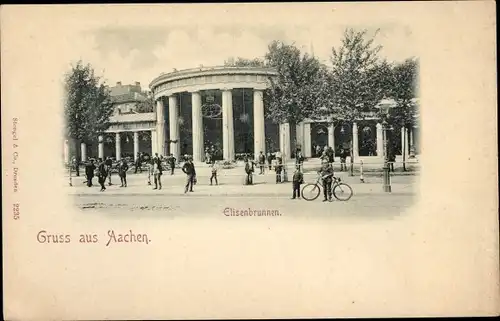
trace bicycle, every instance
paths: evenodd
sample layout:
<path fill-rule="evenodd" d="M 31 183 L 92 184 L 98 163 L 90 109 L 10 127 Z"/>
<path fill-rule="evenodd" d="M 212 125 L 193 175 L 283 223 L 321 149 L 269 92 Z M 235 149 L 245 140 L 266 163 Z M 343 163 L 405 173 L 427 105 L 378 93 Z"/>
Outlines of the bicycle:
<path fill-rule="evenodd" d="M 334 176 L 332 184 L 332 193 L 335 198 L 340 201 L 347 201 L 353 196 L 353 191 L 351 187 L 346 183 L 342 182 L 340 178 Z M 324 188 L 322 181 L 322 176 L 319 174 L 315 183 L 309 183 L 305 185 L 302 189 L 301 194 L 304 199 L 308 201 L 312 201 L 318 198 L 320 194 L 322 188 Z"/>

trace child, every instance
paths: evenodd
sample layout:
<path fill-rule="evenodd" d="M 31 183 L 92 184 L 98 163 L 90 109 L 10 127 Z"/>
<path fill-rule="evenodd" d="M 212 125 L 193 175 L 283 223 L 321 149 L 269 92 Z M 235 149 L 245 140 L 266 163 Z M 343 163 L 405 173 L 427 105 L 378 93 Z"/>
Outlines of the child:
<path fill-rule="evenodd" d="M 122 159 L 122 160 L 118 167 L 118 170 L 121 182 L 121 186 L 119 187 L 127 187 L 126 174 L 129 168 L 125 159 Z"/>
<path fill-rule="evenodd" d="M 282 164 L 282 159 L 280 158 L 276 158 L 276 163 L 275 167 L 276 175 L 276 184 L 281 183 Z"/>
<path fill-rule="evenodd" d="M 300 187 L 303 182 L 303 174 L 300 169 L 300 165 L 297 165 L 293 177 L 293 194 L 292 199 L 296 199 L 296 195 L 299 199 L 301 198 L 300 193 Z"/>
<path fill-rule="evenodd" d="M 217 174 L 217 166 L 215 162 L 214 162 L 210 165 L 211 169 L 211 174 L 212 172 L 210 179 L 210 185 L 213 185 L 213 179 L 215 179 L 216 185 L 218 185 Z"/>

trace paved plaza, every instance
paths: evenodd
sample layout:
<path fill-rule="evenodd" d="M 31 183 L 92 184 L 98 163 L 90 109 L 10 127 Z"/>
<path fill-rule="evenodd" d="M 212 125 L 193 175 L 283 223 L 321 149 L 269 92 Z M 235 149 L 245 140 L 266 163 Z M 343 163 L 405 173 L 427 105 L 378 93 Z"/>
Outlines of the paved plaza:
<path fill-rule="evenodd" d="M 82 210 L 109 214 L 130 215 L 143 215 L 147 213 L 158 216 L 176 217 L 190 215 L 223 215 L 224 208 L 243 209 L 269 209 L 279 211 L 282 216 L 299 217 L 330 215 L 342 216 L 346 215 L 391 217 L 414 205 L 418 190 L 418 177 L 410 175 L 394 175 L 391 181 L 392 193 L 384 193 L 382 187 L 382 177 L 366 175 L 365 183 L 361 183 L 359 176 L 349 176 L 347 172 L 337 172 L 336 175 L 351 186 L 354 192 L 353 198 L 346 202 L 337 201 L 322 203 L 322 195 L 314 201 L 291 200 L 292 182 L 276 184 L 274 171 L 266 171 L 265 175 L 254 174 L 254 185 L 243 185 L 245 176 L 241 168 L 222 170 L 219 174 L 219 185 L 210 185 L 210 172 L 208 167 L 201 167 L 196 170 L 198 182 L 194 187 L 194 192 L 185 194 L 184 187 L 186 177 L 180 170 L 176 170 L 174 175 L 164 171 L 161 190 L 153 190 L 153 186 L 148 184 L 148 173 L 127 174 L 128 187 L 121 188 L 118 175 L 112 175 L 112 186 L 106 186 L 107 190 L 101 193 L 95 177 L 93 187 L 86 187 L 84 176 L 72 177 L 72 186 L 67 186 L 68 194 L 75 198 L 76 205 Z M 314 182 L 317 176 L 313 171 L 305 174 L 305 183 Z"/>

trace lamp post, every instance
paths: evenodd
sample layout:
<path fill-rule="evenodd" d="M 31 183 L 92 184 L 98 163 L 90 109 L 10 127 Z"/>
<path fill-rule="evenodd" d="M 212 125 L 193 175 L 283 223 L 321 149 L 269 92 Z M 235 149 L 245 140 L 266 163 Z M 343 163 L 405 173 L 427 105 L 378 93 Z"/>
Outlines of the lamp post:
<path fill-rule="evenodd" d="M 390 115 L 390 109 L 395 106 L 395 102 L 387 99 L 383 99 L 377 106 L 381 111 L 383 118 L 382 124 L 383 128 L 384 153 L 383 179 L 383 188 L 384 192 L 391 192 L 391 187 L 389 167 L 388 156 L 388 143 L 387 132 L 389 128 L 387 120 Z"/>
<path fill-rule="evenodd" d="M 389 169 L 388 156 L 388 141 L 387 136 L 388 124 L 385 118 L 384 119 L 382 123 L 383 129 L 384 151 L 384 157 L 383 178 L 383 188 L 384 192 L 391 192 L 390 173 Z"/>

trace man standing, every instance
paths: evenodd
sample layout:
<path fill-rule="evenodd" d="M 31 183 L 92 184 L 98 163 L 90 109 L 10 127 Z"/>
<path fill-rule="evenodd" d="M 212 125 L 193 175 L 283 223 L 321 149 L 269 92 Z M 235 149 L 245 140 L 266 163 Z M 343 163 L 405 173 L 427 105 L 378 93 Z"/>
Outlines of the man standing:
<path fill-rule="evenodd" d="M 347 153 L 345 149 L 344 148 L 340 148 L 339 152 L 340 156 L 340 162 L 341 168 L 340 166 L 340 171 L 347 171 L 346 161 L 347 155 Z"/>
<path fill-rule="evenodd" d="M 295 160 L 296 164 L 296 166 L 302 167 L 303 165 L 304 157 L 301 152 L 300 149 L 297 153 Z"/>
<path fill-rule="evenodd" d="M 133 173 L 137 174 L 138 169 L 139 170 L 141 174 L 142 172 L 142 153 L 137 153 L 137 158 L 135 162 L 135 172 Z"/>
<path fill-rule="evenodd" d="M 92 159 L 87 163 L 85 167 L 85 172 L 87 180 L 87 186 L 90 187 L 92 186 L 92 181 L 96 167 L 94 164 L 94 160 Z"/>
<path fill-rule="evenodd" d="M 99 158 L 98 175 L 98 181 L 101 187 L 101 189 L 100 191 L 102 192 L 106 190 L 105 183 L 107 176 L 108 176 L 107 167 L 105 163 L 102 159 L 103 158 Z"/>
<path fill-rule="evenodd" d="M 162 169 L 161 159 L 158 155 L 158 153 L 155 153 L 155 156 L 153 160 L 153 169 L 154 181 L 155 187 L 153 188 L 154 190 L 163 188 L 162 187 L 161 181 Z"/>
<path fill-rule="evenodd" d="M 329 163 L 327 159 L 326 159 L 322 161 L 322 166 L 319 172 L 320 176 L 321 174 L 323 189 L 324 194 L 324 198 L 323 202 L 328 201 L 332 201 L 332 187 L 333 177 L 334 173 L 332 165 Z"/>
<path fill-rule="evenodd" d="M 110 186 L 112 185 L 111 181 L 111 177 L 113 161 L 112 161 L 111 157 L 108 156 L 105 162 L 106 166 L 106 169 L 108 173 L 108 180 L 109 178 L 108 185 Z"/>
<path fill-rule="evenodd" d="M 273 158 L 271 153 L 269 151 L 267 155 L 267 158 L 268 168 L 270 172 L 272 168 L 272 162 Z"/>
<path fill-rule="evenodd" d="M 171 171 L 171 175 L 174 175 L 174 172 L 176 163 L 176 159 L 173 154 L 170 154 L 169 159 L 168 157 L 169 166 Z"/>
<path fill-rule="evenodd" d="M 213 179 L 215 179 L 216 186 L 217 184 L 218 186 L 217 172 L 218 168 L 216 163 L 214 162 L 210 164 L 211 170 L 211 174 L 212 172 L 210 179 L 210 185 L 213 185 Z"/>
<path fill-rule="evenodd" d="M 253 161 L 245 157 L 245 168 L 246 176 L 245 185 L 252 185 L 253 183 L 253 179 L 252 175 L 254 170 L 253 165 Z"/>
<path fill-rule="evenodd" d="M 72 159 L 72 165 L 74 169 L 76 172 L 76 176 L 80 176 L 79 171 L 79 164 L 80 166 L 79 162 L 75 156 Z"/>
<path fill-rule="evenodd" d="M 265 162 L 266 157 L 265 156 L 262 151 L 261 151 L 258 157 L 258 162 L 260 170 L 259 176 L 260 175 L 264 174 Z"/>
<path fill-rule="evenodd" d="M 127 187 L 126 174 L 129 168 L 125 159 L 122 159 L 121 162 L 118 167 L 118 171 L 120 178 L 121 182 L 121 186 L 119 187 Z"/>
<path fill-rule="evenodd" d="M 334 151 L 332 147 L 330 146 L 329 146 L 326 151 L 326 154 L 328 158 L 328 162 L 331 164 L 334 163 Z"/>
<path fill-rule="evenodd" d="M 275 168 L 276 176 L 276 184 L 281 183 L 281 178 L 283 164 L 282 166 L 282 159 L 281 157 L 277 157 L 276 160 Z"/>
<path fill-rule="evenodd" d="M 292 199 L 296 199 L 296 197 L 300 199 L 300 189 L 301 185 L 303 182 L 303 174 L 301 171 L 301 170 L 300 166 L 296 166 L 296 171 L 294 172 L 293 179 L 293 194 Z"/>
<path fill-rule="evenodd" d="M 318 145 L 316 145 L 316 157 L 321 157 L 321 147 Z"/>
<path fill-rule="evenodd" d="M 185 189 L 185 193 L 189 192 L 193 192 L 193 186 L 196 175 L 195 167 L 192 161 L 192 157 L 189 157 L 187 161 L 183 164 L 182 171 L 187 175 Z"/>

